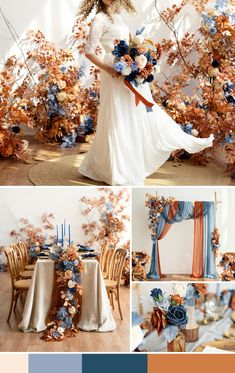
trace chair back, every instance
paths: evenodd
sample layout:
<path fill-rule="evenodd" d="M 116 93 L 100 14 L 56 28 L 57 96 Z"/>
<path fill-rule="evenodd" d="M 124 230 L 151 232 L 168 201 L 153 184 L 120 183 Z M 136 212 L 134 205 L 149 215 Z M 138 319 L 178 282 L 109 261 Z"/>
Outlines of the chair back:
<path fill-rule="evenodd" d="M 30 264 L 30 260 L 29 253 L 27 246 L 24 241 L 19 241 L 18 244 L 18 246 L 23 255 L 24 262 L 24 266 Z"/>
<path fill-rule="evenodd" d="M 19 264 L 19 269 L 20 271 L 24 271 L 25 267 L 24 253 L 23 252 L 19 245 L 19 244 L 12 243 L 11 245 L 10 243 L 10 249 L 11 247 L 14 251 L 15 250 L 18 260 Z"/>
<path fill-rule="evenodd" d="M 105 274 L 109 279 L 110 270 L 114 253 L 115 253 L 115 249 L 110 248 L 106 248 L 102 259 L 101 266 L 102 273 Z"/>
<path fill-rule="evenodd" d="M 126 249 L 117 249 L 114 254 L 112 260 L 110 271 L 110 275 L 109 279 L 112 280 L 116 281 L 118 284 L 119 286 L 121 279 L 123 270 L 126 258 L 128 253 Z"/>
<path fill-rule="evenodd" d="M 7 258 L 9 268 L 12 282 L 13 286 L 14 286 L 15 281 L 19 280 L 20 278 L 20 266 L 18 258 L 17 250 L 12 247 L 5 249 L 5 253 Z"/>

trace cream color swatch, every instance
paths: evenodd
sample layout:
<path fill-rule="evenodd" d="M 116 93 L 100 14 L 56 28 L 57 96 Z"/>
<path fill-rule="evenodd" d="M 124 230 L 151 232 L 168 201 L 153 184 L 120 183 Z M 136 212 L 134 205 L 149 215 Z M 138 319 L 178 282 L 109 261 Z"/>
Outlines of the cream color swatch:
<path fill-rule="evenodd" d="M 28 373 L 28 355 L 26 354 L 0 354 L 0 372 L 3 373 L 9 373 L 13 372 L 22 373 Z"/>

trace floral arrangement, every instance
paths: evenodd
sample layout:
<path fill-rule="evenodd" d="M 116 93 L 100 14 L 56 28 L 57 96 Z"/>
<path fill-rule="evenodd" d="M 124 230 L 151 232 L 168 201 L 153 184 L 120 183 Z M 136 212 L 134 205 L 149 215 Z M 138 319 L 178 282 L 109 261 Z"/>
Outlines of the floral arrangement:
<path fill-rule="evenodd" d="M 169 7 L 162 11 L 158 10 L 158 2 L 155 0 L 155 6 L 158 16 L 156 22 L 163 22 L 168 28 L 171 35 L 169 39 L 163 39 L 161 46 L 163 53 L 162 60 L 166 61 L 169 71 L 173 71 L 172 67 L 176 67 L 175 71 L 161 82 L 160 78 L 152 83 L 153 95 L 156 101 L 172 116 L 174 120 L 195 135 L 206 137 L 213 133 L 215 138 L 214 145 L 220 152 L 224 153 L 228 169 L 234 172 L 235 162 L 234 134 L 235 130 L 234 123 L 235 105 L 234 65 L 235 15 L 232 0 L 215 0 L 215 7 L 207 6 L 209 1 L 182 0 L 180 4 Z M 201 17 L 201 26 L 194 32 L 187 32 L 181 37 L 177 22 L 185 7 L 193 7 Z M 210 148 L 191 157 L 202 164 L 206 164 L 210 159 Z"/>
<path fill-rule="evenodd" d="M 82 197 L 80 201 L 82 205 L 82 214 L 87 220 L 91 215 L 92 221 L 83 224 L 82 228 L 85 235 L 90 237 L 86 242 L 86 245 L 90 246 L 99 245 L 99 247 L 106 244 L 116 247 L 120 243 L 123 234 L 127 229 L 127 222 L 129 222 L 130 218 L 128 210 L 129 196 L 128 189 L 122 189 L 115 191 L 108 188 L 99 188 L 98 191 L 102 195 L 98 198 L 92 198 Z M 94 217 L 98 217 L 95 220 Z"/>
<path fill-rule="evenodd" d="M 156 195 L 152 195 L 148 193 L 147 192 L 146 197 L 145 206 L 148 207 L 149 211 L 148 219 L 149 223 L 149 228 L 151 232 L 153 239 L 156 235 L 156 226 L 159 222 L 161 213 L 162 213 L 167 205 L 172 206 L 174 206 L 173 205 L 175 201 L 173 197 L 169 197 L 167 198 L 158 196 L 157 192 Z"/>
<path fill-rule="evenodd" d="M 234 253 L 224 253 L 219 263 L 219 267 L 223 270 L 222 271 L 221 275 L 222 281 L 230 281 L 235 279 L 235 255 L 232 254 Z"/>
<path fill-rule="evenodd" d="M 163 294 L 162 289 L 156 288 L 151 291 L 150 297 L 153 299 L 154 305 L 153 312 L 151 316 L 151 324 L 153 329 L 156 330 L 159 336 L 160 336 L 162 333 L 169 343 L 173 341 L 177 336 L 181 328 L 184 328 L 186 325 L 188 320 L 187 313 L 186 309 L 184 305 L 184 298 L 186 294 L 186 288 L 182 289 L 185 291 L 178 293 L 179 288 L 173 295 L 167 296 Z"/>
<path fill-rule="evenodd" d="M 136 251 L 132 252 L 132 280 L 135 281 L 145 281 L 147 277 L 146 272 L 146 267 L 145 269 L 146 264 L 150 262 L 151 258 L 152 257 L 148 256 L 145 252 L 134 252 Z"/>
<path fill-rule="evenodd" d="M 27 36 L 27 40 L 30 45 L 30 51 L 27 52 L 27 64 L 37 76 L 37 83 L 34 87 L 33 94 L 28 97 L 25 101 L 25 110 L 30 113 L 35 127 L 39 129 L 37 137 L 40 141 L 47 142 L 60 142 L 67 137 L 72 136 L 76 139 L 78 135 L 79 126 L 83 123 L 85 115 L 90 115 L 90 120 L 96 121 L 98 101 L 97 101 L 99 85 L 98 80 L 98 70 L 92 68 L 89 75 L 93 75 L 94 81 L 89 89 L 84 87 L 82 83 L 83 76 L 84 78 L 86 66 L 77 63 L 74 55 L 71 50 L 62 49 L 57 50 L 54 44 L 46 40 L 42 32 L 37 32 L 29 32 Z"/>
<path fill-rule="evenodd" d="M 41 217 L 41 221 L 42 225 L 39 227 L 32 224 L 29 220 L 25 218 L 21 218 L 19 222 L 21 226 L 18 230 L 12 230 L 9 235 L 17 240 L 22 239 L 26 243 L 28 248 L 39 246 L 44 244 L 47 238 L 47 231 L 51 231 L 55 229 L 53 220 L 55 219 L 53 213 L 44 213 Z M 49 239 L 53 241 L 54 241 L 54 235 L 50 235 Z M 31 252 L 31 256 L 34 256 L 33 252 Z"/>
<path fill-rule="evenodd" d="M 212 242 L 212 248 L 214 252 L 215 255 L 218 255 L 218 251 L 220 247 L 220 236 L 219 229 L 217 228 L 215 228 L 212 233 L 211 244 Z"/>
<path fill-rule="evenodd" d="M 161 56 L 160 45 L 156 45 L 151 39 L 145 39 L 141 36 L 145 28 L 142 28 L 142 30 L 136 32 L 136 37 L 130 37 L 129 44 L 124 40 L 116 40 L 114 49 L 112 53 L 115 57 L 114 62 L 114 67 L 115 71 L 122 75 L 128 81 L 132 83 L 136 86 L 143 84 L 147 82 L 150 83 L 154 80 L 154 76 L 158 71 L 158 65 L 157 67 L 158 60 Z"/>
<path fill-rule="evenodd" d="M 82 264 L 79 258 L 76 246 L 72 246 L 63 252 L 63 248 L 57 248 L 56 252 L 51 254 L 51 259 L 56 262 L 56 271 L 57 277 L 56 281 L 58 285 L 59 301 L 54 310 L 52 310 L 50 317 L 50 321 L 47 325 L 47 329 L 42 338 L 44 341 L 60 341 L 67 337 L 73 337 L 78 331 L 75 326 L 75 316 L 79 316 L 79 310 L 81 302 L 80 298 L 82 293 L 80 275 L 82 268 Z"/>
<path fill-rule="evenodd" d="M 0 73 L 0 156 L 5 158 L 10 157 L 14 157 L 19 160 L 28 161 L 30 156 L 28 149 L 28 142 L 23 139 L 23 135 L 19 125 L 21 123 L 30 124 L 32 125 L 28 116 L 24 111 L 22 107 L 22 103 L 15 90 L 15 81 L 20 77 L 23 68 L 21 63 L 19 64 L 15 56 L 13 56 L 7 60 Z"/>
<path fill-rule="evenodd" d="M 54 44 L 46 40 L 45 36 L 39 31 L 30 31 L 24 40 L 20 40 L 18 44 L 20 48 L 22 58 L 10 57 L 4 65 L 0 73 L 0 156 L 7 157 L 13 156 L 20 160 L 27 161 L 31 159 L 27 141 L 23 139 L 22 125 L 37 129 L 36 139 L 43 142 L 59 142 L 64 147 L 72 147 L 76 141 L 90 141 L 96 126 L 99 101 L 99 70 L 92 65 L 89 70 L 89 86 L 84 84 L 86 67 L 83 63 L 77 64 L 77 57 L 72 49 L 63 49 L 57 50 Z M 80 37 L 80 43 L 87 37 L 81 27 L 73 30 L 75 39 Z M 82 49 L 77 46 L 77 50 L 81 53 Z"/>

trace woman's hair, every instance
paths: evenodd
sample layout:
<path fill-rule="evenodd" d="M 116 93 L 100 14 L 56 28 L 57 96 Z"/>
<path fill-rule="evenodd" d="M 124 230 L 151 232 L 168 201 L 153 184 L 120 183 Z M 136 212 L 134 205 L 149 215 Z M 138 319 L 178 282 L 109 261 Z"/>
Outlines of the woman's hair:
<path fill-rule="evenodd" d="M 106 9 L 107 9 L 105 5 L 102 0 L 83 0 L 80 6 L 79 11 L 79 13 L 85 20 L 95 8 L 96 12 L 97 13 L 102 12 L 107 13 Z M 133 13 L 137 12 L 131 0 L 114 0 L 113 4 L 114 6 L 115 11 L 120 12 L 118 11 L 124 10 L 128 12 L 129 13 Z"/>

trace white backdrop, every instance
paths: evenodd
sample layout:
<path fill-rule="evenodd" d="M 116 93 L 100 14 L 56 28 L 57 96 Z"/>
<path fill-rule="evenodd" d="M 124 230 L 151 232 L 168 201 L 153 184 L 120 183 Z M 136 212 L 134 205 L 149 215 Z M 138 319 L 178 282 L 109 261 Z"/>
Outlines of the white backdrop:
<path fill-rule="evenodd" d="M 44 212 L 53 212 L 55 216 L 55 224 L 62 224 L 65 218 L 66 219 L 66 223 L 71 224 L 71 239 L 83 243 L 85 238 L 81 228 L 82 223 L 87 222 L 81 214 L 80 202 L 80 198 L 84 196 L 89 197 L 98 197 L 102 194 L 97 192 L 97 188 L 53 188 L 45 187 L 31 188 L 20 187 L 16 188 L 0 188 L 0 246 L 5 246 L 12 242 L 9 233 L 12 229 L 16 229 L 19 219 L 23 217 L 28 218 L 31 223 L 36 225 L 41 226 L 41 217 Z M 123 236 L 123 241 L 125 242 L 130 239 L 128 231 Z M 94 215 L 91 220 L 95 219 Z"/>
<path fill-rule="evenodd" d="M 172 196 L 179 200 L 193 201 L 198 200 L 214 200 L 214 195 L 217 191 L 218 200 L 223 202 L 218 204 L 217 217 L 217 224 L 221 231 L 221 252 L 231 251 L 235 251 L 235 242 L 234 238 L 235 224 L 234 214 L 235 208 L 235 191 L 231 188 L 215 188 L 211 187 L 209 188 L 137 188 L 133 189 L 133 197 L 132 218 L 133 222 L 132 229 L 132 246 L 135 251 L 144 250 L 151 255 L 151 242 L 150 233 L 148 227 L 148 210 L 145 206 L 146 192 L 154 194 L 157 190 L 159 195 L 168 196 Z M 192 264 L 194 225 L 193 219 L 178 224 L 174 224 L 166 236 L 159 242 L 162 271 L 169 274 L 174 273 L 182 274 L 190 271 Z"/>

